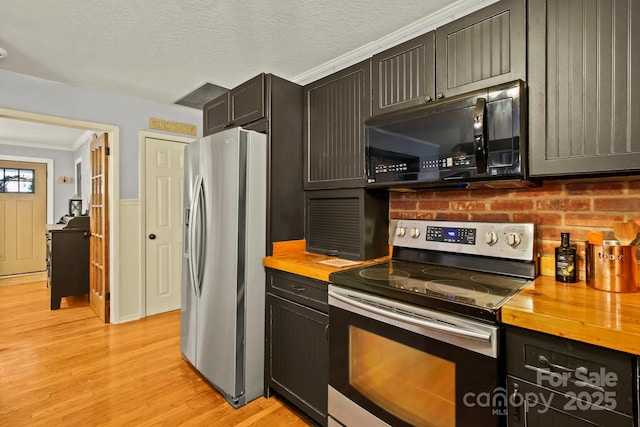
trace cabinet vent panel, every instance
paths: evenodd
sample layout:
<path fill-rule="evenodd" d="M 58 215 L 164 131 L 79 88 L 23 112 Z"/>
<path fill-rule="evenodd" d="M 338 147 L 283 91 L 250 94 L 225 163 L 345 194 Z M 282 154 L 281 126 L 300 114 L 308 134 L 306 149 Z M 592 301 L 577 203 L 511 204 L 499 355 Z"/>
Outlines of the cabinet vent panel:
<path fill-rule="evenodd" d="M 352 74 L 310 90 L 308 96 L 308 132 L 314 141 L 321 142 L 316 144 L 308 144 L 309 182 L 319 181 L 342 180 L 360 178 L 365 175 L 364 140 L 364 122 L 369 108 L 365 101 L 370 99 L 366 92 L 366 75 L 362 69 Z"/>
<path fill-rule="evenodd" d="M 505 11 L 487 19 L 446 35 L 447 87 L 449 89 L 510 73 L 511 69 L 510 22 L 510 11 Z"/>
<path fill-rule="evenodd" d="M 640 153 L 640 143 L 631 136 L 640 134 L 640 102 L 635 91 L 631 89 L 640 85 L 640 73 L 630 71 L 640 69 L 640 30 L 634 27 L 640 25 L 640 14 L 637 1 L 634 8 L 631 0 L 586 2 L 551 0 L 547 2 L 547 73 L 547 129 L 546 159 L 555 159 Z"/>
<path fill-rule="evenodd" d="M 342 198 L 340 199 L 316 199 L 309 200 L 308 211 L 309 217 L 308 238 L 311 244 L 315 247 L 356 254 L 360 252 L 359 247 L 360 239 L 360 202 L 358 198 L 349 199 Z"/>

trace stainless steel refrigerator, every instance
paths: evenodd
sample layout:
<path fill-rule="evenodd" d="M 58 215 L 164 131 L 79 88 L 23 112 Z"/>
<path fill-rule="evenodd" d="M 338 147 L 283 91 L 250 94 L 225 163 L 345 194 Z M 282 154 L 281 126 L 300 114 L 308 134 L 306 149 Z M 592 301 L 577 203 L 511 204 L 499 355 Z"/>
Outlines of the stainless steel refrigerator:
<path fill-rule="evenodd" d="M 222 393 L 232 406 L 240 407 L 264 393 L 264 305 L 265 283 L 263 263 L 266 230 L 267 148 L 266 135 L 237 128 L 211 135 L 189 144 L 185 149 L 183 248 L 180 345 L 183 356 L 214 386 Z"/>

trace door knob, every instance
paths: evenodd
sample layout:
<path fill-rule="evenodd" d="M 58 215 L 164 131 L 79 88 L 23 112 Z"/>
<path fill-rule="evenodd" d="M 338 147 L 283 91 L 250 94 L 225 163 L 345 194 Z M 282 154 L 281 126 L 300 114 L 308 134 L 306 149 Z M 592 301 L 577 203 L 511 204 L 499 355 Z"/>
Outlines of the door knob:
<path fill-rule="evenodd" d="M 156 239 L 156 235 L 155 234 L 151 234 L 148 236 L 150 240 L 152 240 Z"/>

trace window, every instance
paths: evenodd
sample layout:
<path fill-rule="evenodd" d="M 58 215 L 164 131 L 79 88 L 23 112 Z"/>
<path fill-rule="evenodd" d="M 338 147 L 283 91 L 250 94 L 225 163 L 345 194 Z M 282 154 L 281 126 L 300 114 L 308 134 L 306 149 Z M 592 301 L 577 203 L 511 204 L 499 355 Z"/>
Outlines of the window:
<path fill-rule="evenodd" d="M 0 168 L 0 193 L 34 193 L 34 179 L 35 171 L 32 169 L 22 169 Z"/>

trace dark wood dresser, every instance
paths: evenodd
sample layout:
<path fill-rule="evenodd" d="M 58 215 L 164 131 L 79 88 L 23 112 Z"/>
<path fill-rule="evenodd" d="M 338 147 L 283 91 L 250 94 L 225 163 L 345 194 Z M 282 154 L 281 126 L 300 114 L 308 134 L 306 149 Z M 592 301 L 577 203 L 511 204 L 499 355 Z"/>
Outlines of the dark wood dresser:
<path fill-rule="evenodd" d="M 89 251 L 90 231 L 89 216 L 76 217 L 70 216 L 63 216 L 58 224 L 47 224 L 47 264 L 48 285 L 50 292 L 50 310 L 60 309 L 61 297 L 89 294 Z"/>

